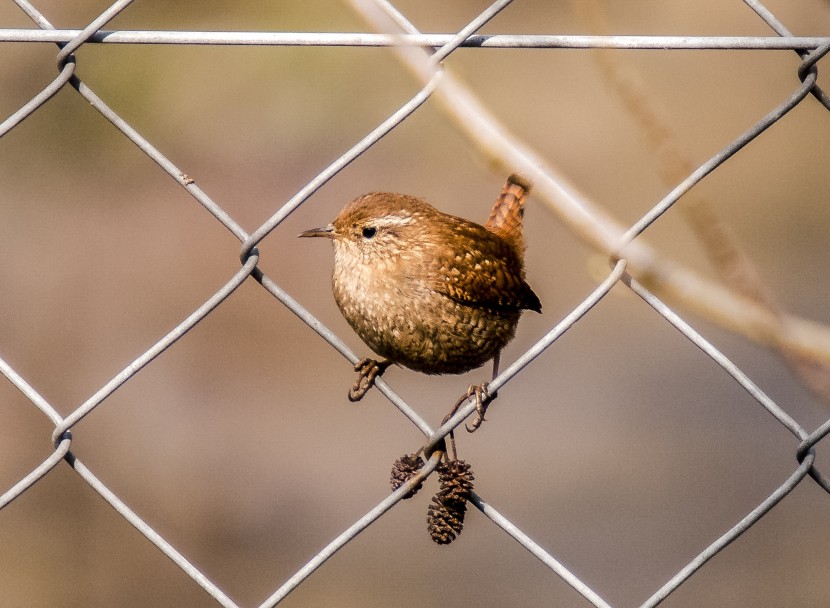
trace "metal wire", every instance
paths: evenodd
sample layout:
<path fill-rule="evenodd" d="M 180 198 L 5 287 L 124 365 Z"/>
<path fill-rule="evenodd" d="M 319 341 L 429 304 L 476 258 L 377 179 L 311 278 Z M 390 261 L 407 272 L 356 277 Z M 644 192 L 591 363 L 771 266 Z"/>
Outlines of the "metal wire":
<path fill-rule="evenodd" d="M 657 50 L 674 49 L 699 50 L 812 50 L 824 43 L 827 38 L 786 35 L 777 37 L 705 36 L 696 37 L 676 36 L 594 36 L 572 35 L 498 35 L 464 35 L 459 48 L 521 49 L 590 49 L 599 48 Z M 247 32 L 147 31 L 99 30 L 86 40 L 87 43 L 132 44 L 297 46 L 376 47 L 411 46 L 437 49 L 445 46 L 454 39 L 454 35 L 436 34 L 403 34 L 397 35 L 364 33 L 316 32 Z M 62 43 L 71 41 L 81 34 L 81 30 L 67 29 L 44 30 L 0 28 L 0 42 Z"/>
<path fill-rule="evenodd" d="M 755 0 L 744 0 L 780 37 L 728 37 L 477 35 L 477 31 L 511 2 L 498 0 L 453 35 L 423 34 L 386 0 L 353 0 L 359 10 L 392 23 L 400 34 L 111 31 L 101 29 L 132 1 L 118 0 L 82 30 L 57 30 L 28 0 L 14 0 L 40 29 L 0 29 L 0 42 L 57 43 L 57 77 L 0 125 L 0 138 L 38 110 L 69 84 L 139 149 L 145 153 L 242 243 L 239 268 L 209 299 L 64 418 L 7 362 L 0 358 L 0 371 L 53 425 L 54 452 L 0 496 L 0 510 L 34 486 L 63 461 L 125 519 L 223 607 L 238 605 L 100 480 L 72 452 L 72 429 L 149 363 L 207 317 L 250 277 L 350 362 L 359 360 L 345 343 L 259 267 L 260 255 L 256 247 L 317 190 L 416 112 L 434 93 L 450 99 L 483 133 L 481 137 L 505 138 L 494 121 L 443 72 L 442 62 L 459 48 L 558 48 L 795 50 L 801 57 L 800 84 L 786 100 L 722 150 L 700 166 L 627 229 L 616 225 L 595 211 L 573 203 L 573 225 L 593 225 L 592 241 L 600 245 L 612 260 L 611 270 L 597 288 L 491 383 L 493 394 L 520 375 L 530 364 L 587 315 L 616 286 L 631 291 L 713 361 L 798 441 L 795 469 L 759 505 L 705 548 L 641 605 L 657 606 L 727 545 L 744 534 L 808 476 L 830 494 L 830 482 L 815 466 L 815 447 L 830 431 L 830 420 L 811 433 L 755 384 L 747 374 L 631 274 L 630 262 L 643 262 L 638 238 L 696 184 L 724 164 L 811 94 L 829 109 L 828 98 L 817 85 L 817 63 L 830 49 L 830 38 L 793 36 L 765 7 Z M 424 53 L 404 59 L 422 80 L 422 88 L 386 119 L 308 183 L 250 235 L 185 174 L 76 76 L 74 52 L 90 43 L 317 46 L 412 47 Z M 426 437 L 424 452 L 432 456 L 415 478 L 370 509 L 277 588 L 260 606 L 276 606 L 325 562 L 401 500 L 408 491 L 437 468 L 442 453 L 431 451 L 475 410 L 470 401 L 436 431 L 380 378 L 378 388 Z M 606 608 L 612 605 L 482 497 L 474 493 L 470 502 L 487 518 L 594 606 Z M 556 196 L 573 201 L 570 186 L 512 141 L 501 152 L 511 163 L 527 168 L 535 179 Z"/>

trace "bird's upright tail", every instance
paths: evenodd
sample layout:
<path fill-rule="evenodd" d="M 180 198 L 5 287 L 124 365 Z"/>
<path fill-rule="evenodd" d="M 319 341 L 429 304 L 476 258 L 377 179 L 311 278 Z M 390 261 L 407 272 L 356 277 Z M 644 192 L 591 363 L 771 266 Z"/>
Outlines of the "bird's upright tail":
<path fill-rule="evenodd" d="M 525 178 L 516 174 L 512 174 L 508 178 L 499 197 L 494 204 L 485 226 L 489 230 L 500 236 L 514 247 L 521 256 L 524 251 L 524 243 L 522 225 L 525 199 L 531 188 L 531 183 Z"/>

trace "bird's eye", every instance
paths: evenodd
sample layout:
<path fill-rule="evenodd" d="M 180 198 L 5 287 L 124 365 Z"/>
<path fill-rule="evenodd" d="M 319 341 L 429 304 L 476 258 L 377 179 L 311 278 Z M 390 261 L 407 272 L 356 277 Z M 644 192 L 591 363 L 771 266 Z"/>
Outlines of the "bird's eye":
<path fill-rule="evenodd" d="M 367 239 L 370 239 L 374 237 L 377 231 L 378 230 L 374 227 L 364 227 L 362 230 L 362 236 Z"/>

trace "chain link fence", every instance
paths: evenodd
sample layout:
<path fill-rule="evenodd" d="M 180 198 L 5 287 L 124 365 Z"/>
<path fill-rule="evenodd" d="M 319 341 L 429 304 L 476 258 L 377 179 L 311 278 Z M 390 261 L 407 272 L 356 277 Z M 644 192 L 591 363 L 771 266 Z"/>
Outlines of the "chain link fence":
<path fill-rule="evenodd" d="M 231 261 L 223 238 L 211 232 L 217 244 L 214 252 L 202 242 L 202 250 L 180 252 L 183 272 L 159 293 L 132 293 L 127 316 L 131 327 L 144 319 L 154 329 L 170 319 L 146 319 L 140 311 L 147 298 L 171 298 L 171 311 L 181 306 L 174 283 L 189 274 L 204 274 L 209 295 L 198 305 L 191 305 L 181 322 L 159 336 L 148 349 L 130 350 L 129 363 L 98 386 L 79 406 L 61 406 L 86 389 L 89 375 L 65 394 L 49 379 L 49 366 L 34 365 L 41 353 L 54 346 L 49 336 L 28 329 L 16 335 L 11 313 L 5 322 L 0 369 L 15 390 L 2 393 L 8 404 L 6 416 L 17 423 L 7 429 L 0 521 L 12 521 L 4 532 L 6 570 L 16 572 L 3 583 L 6 606 L 63 605 L 56 597 L 65 597 L 68 605 L 146 605 L 150 596 L 154 605 L 273 606 L 294 601 L 302 605 L 421 605 L 425 600 L 445 605 L 759 605 L 757 597 L 743 588 L 756 586 L 771 603 L 762 605 L 781 605 L 781 597 L 799 597 L 794 605 L 825 605 L 830 595 L 823 573 L 828 555 L 776 545 L 750 549 L 740 556 L 713 561 L 731 543 L 761 534 L 757 530 L 771 521 L 773 507 L 800 499 L 799 509 L 813 512 L 816 518 L 805 524 L 805 535 L 826 540 L 819 522 L 827 521 L 830 483 L 817 462 L 819 445 L 830 430 L 830 420 L 817 424 L 798 422 L 818 417 L 822 409 L 803 404 L 829 401 L 830 334 L 825 327 L 790 314 L 770 296 L 751 262 L 718 214 L 720 202 L 690 201 L 704 181 L 761 145 L 769 130 L 786 123 L 794 113 L 807 107 L 818 139 L 826 139 L 830 100 L 818 84 L 819 64 L 830 48 L 830 37 L 796 37 L 760 2 L 746 0 L 740 8 L 769 30 L 769 36 L 602 36 L 605 14 L 592 2 L 591 25 L 600 35 L 486 34 L 487 27 L 500 30 L 503 9 L 519 9 L 523 3 L 503 0 L 475 10 L 470 2 L 451 8 L 447 21 L 458 18 L 453 34 L 424 33 L 395 6 L 385 0 L 352 0 L 349 9 L 378 33 L 222 32 L 119 29 L 113 25 L 132 0 L 115 1 L 83 29 L 62 29 L 51 22 L 36 5 L 20 0 L 13 1 L 38 28 L 0 29 L 0 41 L 40 52 L 57 43 L 57 76 L 33 96 L 29 92 L 0 126 L 0 145 L 19 146 L 29 125 L 60 103 L 62 116 L 85 115 L 77 120 L 87 120 L 90 107 L 109 123 L 95 129 L 125 136 L 133 149 L 125 152 L 123 138 L 107 139 L 112 151 L 96 149 L 96 153 L 119 160 L 139 149 L 167 174 L 152 173 L 151 180 L 170 178 L 198 204 L 199 216 L 187 215 L 178 225 L 211 231 L 201 223 L 207 214 L 240 243 L 242 251 Z M 378 425 L 400 425 L 387 411 L 377 415 L 380 401 L 368 400 L 357 409 L 344 405 L 350 366 L 342 365 L 334 378 L 329 351 L 301 351 L 313 341 L 309 329 L 353 365 L 367 352 L 344 328 L 330 305 L 324 273 L 325 257 L 310 258 L 305 244 L 283 240 L 295 236 L 297 226 L 308 227 L 329 221 L 339 206 L 352 197 L 342 197 L 339 190 L 353 187 L 348 182 L 335 181 L 349 172 L 382 172 L 392 162 L 403 172 L 416 172 L 418 181 L 427 184 L 431 176 L 422 173 L 416 156 L 431 148 L 429 142 L 410 157 L 384 160 L 382 151 L 372 156 L 383 137 L 433 138 L 434 132 L 417 118 L 426 114 L 426 122 L 448 121 L 455 137 L 465 141 L 472 155 L 498 169 L 488 176 L 518 171 L 535 183 L 529 208 L 529 281 L 542 287 L 545 315 L 535 320 L 525 319 L 500 375 L 490 384 L 499 393 L 488 423 L 474 436 L 460 437 L 460 451 L 473 465 L 480 480 L 471 501 L 481 515 L 455 544 L 446 548 L 400 540 L 395 527 L 381 528 L 396 549 L 386 546 L 356 549 L 361 532 L 382 526 L 386 514 L 398 513 L 395 526 L 416 520 L 422 529 L 424 514 L 411 505 L 421 499 L 400 503 L 406 487 L 376 500 L 380 470 L 388 468 L 397 455 L 434 445 L 475 411 L 472 402 L 436 430 L 426 419 L 439 419 L 466 385 L 456 379 L 406 378 L 423 388 L 425 382 L 440 385 L 440 394 L 422 393 L 441 405 L 416 407 L 423 399 L 420 387 L 412 399 L 393 389 L 404 374 L 389 373 L 376 388 L 425 439 L 417 439 L 409 431 L 379 432 Z M 178 164 L 176 156 L 186 157 L 188 142 L 168 143 L 168 152 L 156 146 L 132 117 L 138 103 L 129 97 L 139 91 L 147 94 L 143 101 L 164 113 L 165 87 L 175 87 L 174 81 L 147 92 L 111 70 L 94 69 L 102 53 L 139 47 L 148 54 L 175 45 L 198 45 L 206 64 L 217 52 L 238 53 L 238 47 L 255 47 L 270 53 L 291 53 L 290 57 L 330 49 L 318 65 L 320 78 L 336 78 L 348 46 L 358 53 L 383 53 L 384 60 L 409 73 L 402 77 L 406 85 L 390 84 L 390 90 L 367 88 L 364 106 L 391 108 L 377 126 L 354 137 L 355 128 L 328 141 L 325 128 L 302 124 L 295 134 L 323 139 L 330 156 L 337 157 L 313 178 L 300 154 L 297 158 L 244 159 L 245 146 L 236 151 L 239 169 L 267 172 L 272 163 L 285 183 L 287 176 L 309 178 L 285 203 L 273 206 L 278 196 L 262 195 L 271 207 L 265 218 L 254 218 L 232 193 L 211 176 L 203 176 Z M 671 191 L 646 211 L 643 205 L 631 221 L 618 220 L 614 205 L 600 207 L 561 175 L 546 159 L 497 118 L 501 97 L 522 96 L 528 85 L 506 70 L 503 88 L 493 91 L 476 90 L 451 68 L 458 53 L 582 53 L 572 59 L 597 68 L 652 152 L 644 161 L 656 166 Z M 669 473 L 689 482 L 646 489 L 639 475 L 621 481 L 633 494 L 624 494 L 616 505 L 612 495 L 598 494 L 595 485 L 610 485 L 615 474 L 579 462 L 587 453 L 569 445 L 580 457 L 568 460 L 553 438 L 557 436 L 553 426 L 538 435 L 533 429 L 511 426 L 506 417 L 539 421 L 532 402 L 547 404 L 550 425 L 564 409 L 579 408 L 578 391 L 592 392 L 589 379 L 568 388 L 566 376 L 550 380 L 550 372 L 568 361 L 554 359 L 557 350 L 575 349 L 583 360 L 586 353 L 606 350 L 620 354 L 612 344 L 623 340 L 627 349 L 648 351 L 653 329 L 618 334 L 622 325 L 652 325 L 652 318 L 667 321 L 674 333 L 653 342 L 682 352 L 681 360 L 651 351 L 650 357 L 690 367 L 686 385 L 682 370 L 677 387 L 662 394 L 681 401 L 692 392 L 691 400 L 712 400 L 706 382 L 720 383 L 714 408 L 703 408 L 700 414 L 712 427 L 701 426 L 682 414 L 675 418 L 678 429 L 651 429 L 661 425 L 659 416 L 645 415 L 640 430 L 626 439 L 618 410 L 639 409 L 653 382 L 667 388 L 670 380 L 642 380 L 630 385 L 597 353 L 597 368 L 586 375 L 596 381 L 608 381 L 613 412 L 583 423 L 589 427 L 581 441 L 602 446 L 601 438 L 619 431 L 620 439 L 647 446 L 656 441 L 684 438 L 705 452 L 716 441 L 717 426 L 735 425 L 724 441 L 727 451 L 738 453 L 753 441 L 746 470 L 760 471 L 767 460 L 758 454 L 773 457 L 776 469 L 763 475 L 757 486 L 698 460 Z M 647 93 L 627 62 L 625 52 L 792 53 L 791 80 L 761 117 L 734 123 L 705 161 L 690 161 L 653 93 Z M 687 261 L 675 263 L 662 250 L 643 239 L 682 207 L 717 277 L 708 278 Z M 121 553 L 110 545 L 99 547 L 104 558 L 123 562 L 124 585 L 85 584 L 91 590 L 81 595 L 63 594 L 64 587 L 98 578 L 90 538 L 129 533 L 111 531 L 113 511 L 142 535 L 140 543 L 133 538 Z M 181 466 L 208 488 L 206 495 L 217 495 L 217 502 L 204 508 L 214 519 L 198 523 L 196 513 L 204 513 L 192 506 L 193 521 L 175 518 L 176 487 L 165 490 L 128 481 L 133 474 L 146 482 L 170 474 L 169 470 Z M 204 334 L 217 332 L 227 337 L 221 346 L 211 347 L 216 369 L 196 376 L 202 385 L 172 389 L 178 384 L 163 372 L 142 382 L 151 369 L 204 348 Z M 559 288 L 568 274 L 564 266 L 584 275 L 584 262 L 543 260 L 551 251 L 552 231 L 561 239 L 567 233 L 600 255 L 588 264 L 598 286 L 576 291 Z M 312 482 L 307 498 L 292 496 L 292 500 L 325 505 L 321 512 L 308 507 L 293 509 L 286 498 L 274 499 L 274 479 L 263 472 L 273 468 L 282 472 L 296 470 L 300 478 L 321 467 L 332 467 L 334 479 Z M 88 318 L 60 296 L 61 280 L 49 276 L 54 295 L 43 301 L 21 303 L 8 293 L 6 306 L 34 316 L 41 306 L 63 309 L 59 322 L 81 326 L 73 343 L 76 348 L 87 335 L 82 324 L 109 319 L 111 311 Z M 250 407 L 240 388 L 238 393 L 222 389 L 237 372 L 247 385 L 260 382 L 261 376 L 274 375 L 257 397 L 279 402 L 280 419 L 255 419 L 263 411 Z M 281 363 L 270 363 L 262 356 L 252 371 L 250 362 L 237 365 L 232 357 L 222 358 L 231 343 L 256 350 L 265 340 L 276 340 L 282 353 Z M 304 111 L 303 81 L 284 82 L 281 103 L 294 93 L 300 101 L 273 106 L 287 132 L 293 119 Z M 280 540 L 272 552 L 259 548 L 246 567 L 222 569 L 226 551 L 240 550 L 247 542 L 256 548 L 264 535 Z M 175 394 L 170 400 L 218 402 L 225 414 L 195 402 L 186 409 L 156 409 L 140 395 L 155 394 L 148 383 Z M 165 567 L 154 562 L 159 552 L 171 560 L 189 579 L 153 579 L 151 583 L 138 573 L 144 560 L 153 562 L 152 570 Z M 118 395 L 132 387 L 141 406 L 129 410 L 128 423 L 116 431 L 105 413 L 119 405 Z M 624 454 L 610 457 L 603 466 L 645 464 L 660 479 L 661 455 L 682 453 L 682 445 L 627 461 Z M 614 514 L 637 513 L 654 535 L 639 537 L 639 544 L 615 527 Z M 62 226 L 51 226 L 52 202 L 35 214 L 28 227 L 46 242 L 61 232 Z M 685 509 L 663 520 L 648 506 L 657 496 L 677 490 Z M 746 578 L 746 570 L 757 570 L 759 576 L 782 570 L 782 562 L 798 560 L 805 577 L 793 581 L 785 575 L 767 582 Z M 224 486 L 210 475 L 220 459 L 236 460 L 242 485 Z M 19 200 L 36 207 L 40 202 L 10 190 L 4 192 L 9 234 L 24 230 L 12 209 Z M 149 227 L 122 205 L 105 218 L 129 234 L 131 221 L 139 235 Z M 44 151 L 44 157 L 90 154 L 90 150 L 70 136 L 53 134 L 59 153 Z M 73 265 L 102 263 L 73 257 L 68 248 L 52 252 L 57 276 L 72 274 Z M 550 512 L 541 505 L 561 492 L 585 492 L 585 503 Z M 142 235 L 126 259 L 134 259 L 132 267 L 123 269 L 132 276 L 141 275 L 144 257 L 155 244 Z M 588 524 L 574 510 L 568 520 L 568 509 L 591 501 L 607 501 L 611 506 Z M 170 461 L 170 447 L 160 433 L 169 426 L 194 435 Z M 89 488 L 108 503 L 104 516 L 101 511 L 89 520 L 75 510 L 98 509 L 76 494 Z M 148 472 L 139 472 L 117 457 L 118 466 L 107 466 L 107 456 L 132 443 L 134 452 L 129 452 Z M 7 251 L 6 263 L 22 268 L 29 281 L 37 282 L 40 270 L 27 267 L 25 250 Z M 791 374 L 787 382 L 799 386 L 783 400 L 770 391 L 773 380 L 786 376 L 767 376 L 771 367 L 776 374 Z M 568 339 L 594 318 L 602 337 L 590 339 L 587 347 Z M 366 566 L 390 596 L 367 597 L 362 588 Z M 561 227 L 534 232 L 544 203 L 559 219 Z M 49 553 L 49 541 L 35 542 L 41 534 L 68 544 L 54 563 L 37 557 Z M 637 296 L 625 302 L 639 313 L 602 313 L 615 305 L 607 302 L 624 293 Z M 240 446 L 249 442 L 286 444 L 272 453 L 247 454 Z M 724 353 L 737 348 L 733 334 L 742 335 L 754 355 L 743 355 L 747 365 Z M 802 242 L 818 270 L 823 266 L 823 240 Z M 234 310 L 236 300 L 256 299 L 255 318 L 222 312 Z M 487 569 L 454 570 L 453 560 L 475 563 L 467 552 L 479 553 Z M 135 586 L 201 588 L 157 597 Z M 652 548 L 659 566 L 635 582 L 630 574 L 646 564 Z M 717 513 L 719 518 L 705 521 L 709 536 L 700 537 L 690 529 L 702 514 Z M 333 555 L 351 551 L 360 558 L 339 573 Z M 22 172 L 24 180 L 37 181 L 26 169 L 26 159 L 12 151 L 14 171 Z M 240 510 L 249 515 L 232 515 L 233 507 L 219 507 L 219 495 L 232 493 Z M 715 410 L 740 402 L 733 419 L 714 420 Z M 741 438 L 741 425 L 775 437 L 774 447 L 764 437 Z M 224 531 L 204 547 L 191 542 L 206 530 Z M 71 356 L 60 367 L 59 375 L 82 376 Z M 112 197 L 115 187 L 105 177 L 93 189 L 100 189 L 102 199 Z M 315 463 L 306 470 L 288 454 L 297 449 Z M 576 541 L 557 536 L 551 529 L 579 528 Z M 488 534 L 482 521 L 500 532 L 481 546 L 476 538 Z M 53 582 L 57 595 L 46 595 L 34 579 Z M 48 433 L 54 448 L 36 464 L 33 459 L 47 442 Z M 711 482 L 724 503 L 701 497 Z M 261 575 L 258 585 L 243 584 L 249 567 Z M 732 175 L 726 181 L 717 182 L 724 193 L 719 199 L 729 199 Z M 776 168 L 752 179 L 762 183 L 775 180 Z M 78 547 L 62 535 L 80 522 L 86 524 L 73 533 Z M 149 213 L 164 217 L 170 210 L 154 202 Z M 438 456 L 433 457 L 419 475 L 426 478 L 435 468 Z M 481 186 L 495 195 L 503 176 Z M 207 446 L 195 439 L 213 428 L 214 438 Z M 547 371 L 533 375 L 534 365 L 548 357 Z M 538 113 L 554 112 L 547 100 L 537 102 Z M 622 542 L 628 543 L 626 558 L 610 548 Z M 672 535 L 671 545 L 658 550 L 661 535 Z M 231 170 L 220 161 L 212 168 L 205 166 L 204 172 Z M 781 146 L 771 154 L 783 159 L 791 152 Z M 566 293 L 574 299 L 566 305 L 552 295 Z M 234 112 L 246 112 L 246 99 L 238 99 Z M 383 570 L 364 562 L 382 556 Z M 688 362 L 696 346 L 706 357 Z M 532 562 L 514 551 L 517 546 L 537 559 Z M 478 209 L 479 217 L 489 210 L 484 206 L 463 214 L 472 218 Z M 403 101 L 394 97 L 407 86 L 411 93 Z M 302 205 L 304 223 L 291 224 Z M 96 473 L 85 451 L 107 474 Z M 111 359 L 125 356 L 117 342 Z M 316 203 L 325 195 L 332 200 L 332 207 Z M 82 53 L 91 49 L 89 73 Z M 520 393 L 522 385 L 537 385 L 530 393 Z M 749 212 L 739 216 L 748 225 L 754 220 Z M 782 524 L 785 537 L 797 524 Z M 538 74 L 538 78 L 556 80 L 555 73 Z M 440 195 L 427 197 L 444 209 Z M 234 78 L 219 69 L 213 78 Z M 123 345 L 137 341 L 125 331 Z M 210 84 L 193 99 L 210 95 Z M 122 235 L 105 242 L 119 247 Z M 63 576 L 66 561 L 78 562 Z M 70 94 L 82 97 L 83 106 L 69 99 Z M 136 280 L 145 287 L 158 277 Z M 346 107 L 338 122 L 350 122 Z M 787 401 L 802 391 L 799 405 Z M 335 539 L 323 544 L 316 532 Z M 565 421 L 562 433 L 577 432 Z M 38 410 L 40 419 L 19 412 Z M 370 458 L 378 462 L 364 468 L 360 463 Z M 325 323 L 311 309 L 325 311 Z M 338 191 L 324 190 L 333 179 Z M 298 331 L 296 340 L 280 333 Z M 374 415 L 385 416 L 367 421 L 367 409 Z M 182 72 L 183 87 L 193 85 Z M 28 344 L 33 355 L 15 345 Z M 354 476 L 368 478 L 365 488 Z M 290 361 L 295 356 L 303 361 L 297 367 Z M 509 510 L 500 506 L 500 499 L 508 500 Z M 112 255 L 107 249 L 99 250 L 100 257 Z M 352 517 L 349 513 L 362 508 L 362 515 Z M 340 144 L 343 154 L 329 152 Z M 223 314 L 231 314 L 231 321 L 220 321 Z M 766 360 L 769 367 L 759 367 L 757 360 Z M 821 169 L 826 158 L 814 158 Z M 347 423 L 342 420 L 356 416 L 358 422 Z M 41 513 L 28 520 L 30 509 Z M 234 526 L 222 522 L 242 518 Z M 338 100 L 329 109 L 337 115 Z M 349 430 L 336 440 L 339 428 Z M 769 594 L 766 584 L 781 592 Z M 273 296 L 263 303 L 261 292 Z M 307 557 L 299 562 L 295 549 Z M 314 426 L 326 426 L 319 436 Z M 61 199 L 60 184 L 53 197 Z M 412 78 L 419 85 L 412 94 Z M 298 421 L 306 415 L 308 426 Z"/>

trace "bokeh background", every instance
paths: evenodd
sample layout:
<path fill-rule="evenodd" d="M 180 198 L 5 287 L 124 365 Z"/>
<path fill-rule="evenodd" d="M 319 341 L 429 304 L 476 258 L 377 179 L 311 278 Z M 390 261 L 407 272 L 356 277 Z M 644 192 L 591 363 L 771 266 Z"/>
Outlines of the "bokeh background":
<path fill-rule="evenodd" d="M 391 462 L 421 445 L 421 434 L 375 390 L 356 406 L 344 397 L 354 375 L 348 363 L 251 279 L 213 313 L 74 428 L 72 450 L 111 489 L 240 605 L 258 605 L 323 546 L 385 496 Z M 636 606 L 757 505 L 794 470 L 796 441 L 720 369 L 636 298 L 619 288 L 501 392 L 480 432 L 459 437 L 461 456 L 474 466 L 479 493 L 614 606 Z M 239 242 L 69 87 L 0 141 L 0 354 L 63 415 L 68 414 L 213 294 L 238 268 Z M 314 176 L 394 111 L 420 88 L 388 49 L 194 47 L 86 44 L 77 52 L 78 76 L 192 178 L 248 231 L 253 231 Z M 446 62 L 510 130 L 620 222 L 631 224 L 669 191 L 641 131 L 597 65 L 592 51 L 461 49 Z M 0 606 L 215 606 L 214 601 L 63 464 L 0 513 Z M 285 606 L 586 606 L 586 601 L 473 509 L 457 542 L 440 548 L 426 534 L 427 491 L 383 516 L 284 601 Z M 828 324 L 830 208 L 830 115 L 809 99 L 694 190 L 714 203 L 783 309 Z M 329 222 L 345 202 L 368 190 L 391 190 L 424 196 L 445 211 L 483 221 L 504 180 L 437 106 L 431 101 L 315 194 L 260 245 L 262 269 L 362 354 L 369 354 L 339 315 L 328 288 L 333 255 L 326 243 L 297 241 L 298 231 Z M 793 92 L 798 59 L 793 52 L 609 51 L 641 74 L 644 91 L 665 109 L 677 144 L 696 167 Z M 809 480 L 665 601 L 666 606 L 826 606 L 830 601 L 830 496 Z M 322 0 L 270 2 L 135 2 L 106 29 L 289 31 L 367 31 L 367 26 L 345 3 Z M 596 285 L 591 250 L 541 202 L 531 198 L 527 213 L 527 277 L 544 304 L 544 315 L 526 315 L 502 361 L 511 362 L 582 300 Z M 615 33 L 666 35 L 773 35 L 742 2 L 657 0 L 602 3 Z M 685 311 L 678 311 L 808 430 L 830 416 L 829 405 L 812 396 L 775 353 Z M 51 451 L 51 424 L 5 379 L 0 382 L 0 488 L 5 492 Z M 47 44 L 0 44 L 0 116 L 12 114 L 54 77 L 56 46 Z M 518 0 L 485 27 L 483 33 L 593 34 L 578 4 Z M 440 379 L 391 368 L 386 380 L 435 426 L 468 384 L 486 379 L 487 369 Z M 424 32 L 455 32 L 488 5 L 481 1 L 396 0 L 395 5 Z M 705 254 L 679 212 L 671 211 L 644 236 L 662 254 L 713 278 Z M 797 35 L 826 35 L 830 28 L 830 4 L 817 0 L 769 0 L 767 7 Z M 106 8 L 108 2 L 40 0 L 36 5 L 58 28 L 81 28 Z M 35 27 L 12 2 L 0 2 L 0 28 Z"/>

